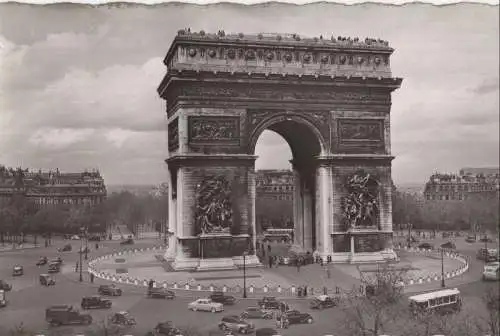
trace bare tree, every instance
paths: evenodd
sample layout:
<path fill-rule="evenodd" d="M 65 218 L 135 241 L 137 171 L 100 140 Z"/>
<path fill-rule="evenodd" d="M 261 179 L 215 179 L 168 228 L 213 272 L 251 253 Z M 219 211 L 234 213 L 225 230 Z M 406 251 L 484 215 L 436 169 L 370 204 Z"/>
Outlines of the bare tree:
<path fill-rule="evenodd" d="M 402 291 L 401 282 L 408 270 L 407 267 L 397 269 L 386 263 L 379 266 L 375 272 L 360 272 L 362 285 L 365 289 L 365 296 L 352 296 L 348 298 L 344 305 L 343 310 L 347 329 L 350 330 L 350 335 L 368 336 L 372 335 L 377 336 L 384 332 L 388 332 L 394 328 L 394 323 L 404 310 L 402 300 Z"/>

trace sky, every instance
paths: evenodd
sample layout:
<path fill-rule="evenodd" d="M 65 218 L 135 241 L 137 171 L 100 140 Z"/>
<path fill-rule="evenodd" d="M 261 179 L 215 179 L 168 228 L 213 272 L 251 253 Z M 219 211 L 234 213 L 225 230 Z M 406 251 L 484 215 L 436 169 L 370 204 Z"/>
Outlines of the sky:
<path fill-rule="evenodd" d="M 303 36 L 326 36 L 379 37 L 389 41 L 396 50 L 391 59 L 393 75 L 404 78 L 402 87 L 393 94 L 391 115 L 392 153 L 396 158 L 393 162 L 393 178 L 396 184 L 424 183 L 432 172 L 457 172 L 463 166 L 499 166 L 499 6 L 464 4 L 438 7 L 424 4 L 413 4 L 404 6 L 316 4 L 302 6 L 278 4 L 248 6 L 229 4 L 203 6 L 174 3 L 154 6 L 130 5 L 97 7 L 67 4 L 40 6 L 3 3 L 0 7 L 0 164 L 38 169 L 58 168 L 62 171 L 79 171 L 98 167 L 108 184 L 148 184 L 166 181 L 167 140 L 164 102 L 157 96 L 156 89 L 166 71 L 162 61 L 178 29 L 189 27 L 193 30 L 257 33 L 261 32 L 298 33 Z M 257 168 L 284 169 L 289 167 L 290 150 L 282 138 L 269 131 L 262 135 L 257 146 Z"/>

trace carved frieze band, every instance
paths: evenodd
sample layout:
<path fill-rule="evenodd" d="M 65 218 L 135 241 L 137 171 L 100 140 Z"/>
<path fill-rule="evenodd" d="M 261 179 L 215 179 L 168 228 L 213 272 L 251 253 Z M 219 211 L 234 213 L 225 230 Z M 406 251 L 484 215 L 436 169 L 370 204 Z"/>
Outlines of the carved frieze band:
<path fill-rule="evenodd" d="M 275 86 L 245 87 L 238 88 L 237 86 L 230 87 L 195 85 L 185 85 L 180 90 L 179 95 L 187 97 L 231 97 L 282 100 L 307 100 L 316 101 L 320 100 L 329 101 L 349 101 L 373 103 L 374 102 L 387 104 L 390 103 L 390 93 L 377 93 L 379 94 L 361 92 L 345 91 L 332 91 L 331 89 L 307 88 L 301 87 L 300 89 L 288 87 L 289 88 L 280 88 Z"/>
<path fill-rule="evenodd" d="M 188 116 L 189 142 L 190 145 L 202 144 L 203 145 L 220 145 L 221 143 L 239 145 L 240 141 L 240 121 L 239 117 L 227 116 Z"/>
<path fill-rule="evenodd" d="M 340 145 L 347 145 L 354 144 L 359 145 L 360 143 L 367 144 L 373 144 L 378 145 L 384 142 L 384 119 L 340 119 L 337 124 L 338 126 L 337 132 L 340 142 L 339 140 Z"/>
<path fill-rule="evenodd" d="M 177 150 L 179 147 L 179 133 L 178 118 L 176 118 L 168 124 L 168 148 L 170 152 Z"/>

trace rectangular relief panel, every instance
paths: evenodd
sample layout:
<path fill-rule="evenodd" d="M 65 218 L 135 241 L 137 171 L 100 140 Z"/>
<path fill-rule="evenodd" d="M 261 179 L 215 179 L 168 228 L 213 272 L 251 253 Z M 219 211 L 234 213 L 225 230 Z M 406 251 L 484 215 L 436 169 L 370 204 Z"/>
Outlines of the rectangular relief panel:
<path fill-rule="evenodd" d="M 384 242 L 380 238 L 378 234 L 367 234 L 363 235 L 356 235 L 354 238 L 355 246 L 354 248 L 356 253 L 371 252 L 380 252 L 383 248 Z"/>
<path fill-rule="evenodd" d="M 240 118 L 231 116 L 188 116 L 188 126 L 189 132 L 188 134 L 189 144 L 194 146 L 198 145 L 209 146 L 231 145 L 240 146 Z"/>
<path fill-rule="evenodd" d="M 384 119 L 351 119 L 343 118 L 337 120 L 337 135 L 338 151 L 346 153 L 367 153 L 380 154 L 384 152 L 385 145 L 384 136 Z"/>
<path fill-rule="evenodd" d="M 169 152 L 171 152 L 176 151 L 179 147 L 179 131 L 178 118 L 176 118 L 168 124 L 168 148 Z"/>

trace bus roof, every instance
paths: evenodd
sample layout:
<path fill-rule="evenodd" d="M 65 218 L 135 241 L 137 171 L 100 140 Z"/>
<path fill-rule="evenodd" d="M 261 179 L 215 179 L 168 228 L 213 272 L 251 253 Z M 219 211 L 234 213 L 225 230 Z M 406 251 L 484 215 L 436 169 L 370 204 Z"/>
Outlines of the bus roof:
<path fill-rule="evenodd" d="M 448 289 L 426 293 L 421 294 L 409 297 L 409 300 L 419 302 L 425 302 L 429 300 L 434 299 L 441 297 L 455 295 L 460 294 L 460 291 L 456 288 L 452 289 Z"/>

